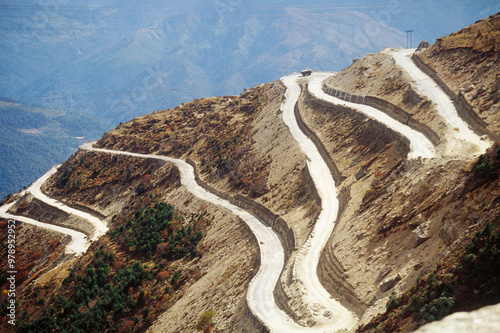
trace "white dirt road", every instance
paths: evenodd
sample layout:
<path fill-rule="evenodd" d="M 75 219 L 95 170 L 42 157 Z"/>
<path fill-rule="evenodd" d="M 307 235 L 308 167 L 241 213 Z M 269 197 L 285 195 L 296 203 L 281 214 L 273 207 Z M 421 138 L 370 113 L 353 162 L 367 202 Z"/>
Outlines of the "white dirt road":
<path fill-rule="evenodd" d="M 317 273 L 317 267 L 322 250 L 326 244 L 334 228 L 338 213 L 339 205 L 335 183 L 328 167 L 315 145 L 299 128 L 294 112 L 295 105 L 299 97 L 301 90 L 297 82 L 300 77 L 294 74 L 281 79 L 287 89 L 286 98 L 282 106 L 284 122 L 288 127 L 292 135 L 299 144 L 308 158 L 308 166 L 313 180 L 321 200 L 322 209 L 316 221 L 315 226 L 308 239 L 297 255 L 294 265 L 293 274 L 295 279 L 302 282 L 304 296 L 303 301 L 309 306 L 321 309 L 315 318 L 319 325 L 313 328 L 319 331 L 323 330 L 330 332 L 342 329 L 352 329 L 357 322 L 356 316 L 331 297 L 320 282 Z M 333 315 L 329 318 L 323 314 L 329 310 Z M 308 81 L 317 79 L 317 74 L 313 74 Z"/>
<path fill-rule="evenodd" d="M 309 91 L 313 97 L 329 102 L 329 103 L 341 105 L 354 109 L 382 124 L 407 138 L 410 143 L 410 152 L 407 158 L 416 158 L 420 157 L 425 158 L 431 158 L 435 156 L 435 150 L 433 145 L 427 137 L 421 133 L 397 121 L 389 116 L 385 113 L 373 107 L 367 105 L 349 102 L 340 99 L 327 94 L 322 89 L 322 82 L 327 78 L 334 74 L 330 73 L 315 73 L 309 81 L 308 87 Z"/>
<path fill-rule="evenodd" d="M 284 251 L 278 237 L 272 228 L 268 227 L 251 214 L 211 193 L 200 187 L 196 182 L 193 167 L 184 161 L 164 156 L 144 154 L 93 148 L 93 142 L 82 145 L 81 149 L 113 154 L 119 154 L 143 158 L 155 158 L 173 163 L 179 168 L 181 175 L 181 183 L 195 196 L 227 209 L 241 218 L 251 229 L 259 243 L 261 259 L 261 265 L 258 272 L 250 284 L 247 296 L 248 305 L 254 315 L 272 332 L 334 332 L 340 329 L 354 326 L 353 315 L 330 298 L 328 293 L 322 295 L 319 300 L 314 299 L 314 303 L 326 304 L 329 310 L 333 312 L 337 306 L 343 312 L 334 317 L 340 319 L 311 328 L 301 326 L 296 323 L 283 311 L 276 304 L 273 292 L 284 265 Z M 319 255 L 317 255 L 316 264 L 310 266 L 308 275 L 314 275 L 317 284 L 322 288 L 315 273 Z M 337 208 L 332 207 L 331 212 L 328 208 L 328 214 L 336 218 Z M 305 278 L 304 283 L 308 285 L 316 283 Z M 309 296 L 312 300 L 316 293 L 312 292 Z M 291 105 L 296 103 L 289 97 Z M 335 188 L 330 192 L 335 196 Z"/>
<path fill-rule="evenodd" d="M 30 193 L 36 198 L 47 204 L 67 213 L 76 215 L 85 219 L 94 225 L 94 232 L 90 239 L 83 233 L 72 229 L 38 221 L 27 217 L 15 215 L 7 213 L 10 207 L 16 203 L 14 202 L 0 207 L 0 216 L 7 218 L 12 219 L 64 234 L 71 236 L 71 241 L 66 247 L 65 252 L 78 255 L 83 253 L 87 250 L 91 243 L 106 233 L 108 229 L 100 219 L 85 212 L 67 206 L 59 201 L 45 195 L 41 190 L 42 184 L 52 175 L 57 171 L 58 166 L 54 166 L 50 170 L 37 180 L 29 187 L 24 191 Z M 22 197 L 23 193 L 20 194 Z"/>
<path fill-rule="evenodd" d="M 448 148 L 447 155 L 455 156 L 460 155 L 471 156 L 475 154 L 484 153 L 487 148 L 491 146 L 491 141 L 487 140 L 483 140 L 476 134 L 472 130 L 464 120 L 459 115 L 451 99 L 436 83 L 433 79 L 419 69 L 411 59 L 411 55 L 414 53 L 415 49 L 387 49 L 383 51 L 393 56 L 397 65 L 406 71 L 413 79 L 414 87 L 421 95 L 426 97 L 434 103 L 437 110 L 447 124 L 448 128 L 445 134 L 448 141 Z"/>
<path fill-rule="evenodd" d="M 44 202 L 49 205 L 54 207 L 69 214 L 73 214 L 83 218 L 89 221 L 95 228 L 94 232 L 90 238 L 91 242 L 96 240 L 107 232 L 108 228 L 100 219 L 92 215 L 74 208 L 69 207 L 63 203 L 55 199 L 49 197 L 44 194 L 41 189 L 42 184 L 53 174 L 56 172 L 59 166 L 53 166 L 48 172 L 33 183 L 27 190 L 29 192 L 36 198 Z"/>
<path fill-rule="evenodd" d="M 90 244 L 87 237 L 84 233 L 80 232 L 70 229 L 46 223 L 41 222 L 27 217 L 15 215 L 6 212 L 15 204 L 15 201 L 11 203 L 4 205 L 0 207 L 0 216 L 4 218 L 10 219 L 33 225 L 38 227 L 58 232 L 65 235 L 69 235 L 71 239 L 70 243 L 66 244 L 65 253 L 78 255 L 85 252 L 89 248 Z"/>

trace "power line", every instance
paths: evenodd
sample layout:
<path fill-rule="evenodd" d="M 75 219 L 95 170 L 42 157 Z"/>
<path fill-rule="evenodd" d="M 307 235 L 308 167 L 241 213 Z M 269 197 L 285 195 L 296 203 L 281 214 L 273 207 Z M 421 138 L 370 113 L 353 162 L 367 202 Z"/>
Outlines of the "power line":
<path fill-rule="evenodd" d="M 412 47 L 412 32 L 415 30 L 406 30 L 405 32 L 407 35 L 407 47 L 408 49 Z"/>

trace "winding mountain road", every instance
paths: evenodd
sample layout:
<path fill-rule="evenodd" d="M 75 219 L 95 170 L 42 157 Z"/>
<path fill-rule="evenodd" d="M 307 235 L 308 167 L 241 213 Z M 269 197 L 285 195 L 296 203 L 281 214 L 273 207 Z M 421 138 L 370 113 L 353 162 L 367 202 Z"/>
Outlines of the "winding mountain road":
<path fill-rule="evenodd" d="M 0 207 L 0 216 L 4 218 L 10 219 L 33 225 L 45 229 L 58 232 L 65 235 L 69 235 L 71 237 L 71 241 L 67 244 L 65 249 L 65 253 L 78 255 L 83 253 L 87 250 L 90 245 L 86 235 L 80 232 L 70 229 L 53 225 L 48 223 L 44 223 L 24 216 L 20 216 L 7 213 L 7 211 L 14 203 L 13 203 Z"/>
<path fill-rule="evenodd" d="M 295 116 L 294 109 L 300 95 L 301 91 L 297 81 L 300 77 L 295 74 L 281 79 L 286 88 L 286 99 L 282 105 L 283 119 L 295 140 L 297 141 L 309 160 L 307 162 L 310 173 L 321 200 L 321 211 L 317 219 L 313 230 L 297 256 L 293 271 L 294 278 L 303 282 L 303 300 L 310 306 L 320 307 L 323 311 L 315 319 L 323 323 L 316 327 L 333 331 L 353 328 L 357 321 L 355 315 L 342 306 L 339 302 L 332 298 L 320 282 L 317 273 L 317 267 L 321 253 L 335 227 L 339 209 L 336 187 L 330 170 L 313 142 L 300 129 Z M 333 315 L 329 321 L 324 315 L 324 311 L 330 311 Z M 309 83 L 320 76 L 316 73 L 309 77 Z"/>
<path fill-rule="evenodd" d="M 181 183 L 195 196 L 211 203 L 227 209 L 242 219 L 251 229 L 258 241 L 260 250 L 261 260 L 261 265 L 258 272 L 249 285 L 249 289 L 247 295 L 247 301 L 250 308 L 254 315 L 272 332 L 296 332 L 301 331 L 302 327 L 298 325 L 284 312 L 276 305 L 273 292 L 284 265 L 284 251 L 280 241 L 276 233 L 257 218 L 248 212 L 213 194 L 205 190 L 197 184 L 193 167 L 185 161 L 165 156 L 146 154 L 141 154 L 129 152 L 104 149 L 93 148 L 93 142 L 83 144 L 80 148 L 84 150 L 106 153 L 124 155 L 142 158 L 151 158 L 166 161 L 175 164 L 180 171 L 181 177 Z M 316 332 L 325 332 L 323 329 Z"/>
<path fill-rule="evenodd" d="M 258 241 L 261 255 L 261 267 L 249 286 L 247 301 L 252 313 L 272 332 L 333 332 L 343 329 L 352 329 L 357 322 L 355 315 L 342 306 L 338 301 L 334 300 L 321 284 L 316 272 L 321 252 L 334 228 L 338 213 L 338 202 L 335 184 L 329 169 L 314 144 L 299 128 L 294 115 L 294 108 L 300 94 L 300 87 L 296 84 L 297 74 L 282 79 L 287 88 L 286 100 L 282 106 L 284 120 L 295 138 L 307 154 L 309 159 L 308 163 L 311 174 L 322 200 L 322 210 L 311 235 L 299 254 L 302 259 L 296 261 L 295 270 L 295 278 L 303 281 L 304 291 L 304 300 L 309 306 L 324 309 L 317 317 L 319 324 L 313 327 L 304 327 L 296 323 L 283 311 L 276 305 L 273 292 L 284 265 L 284 253 L 280 240 L 274 231 L 261 222 L 253 215 L 205 190 L 196 183 L 193 167 L 184 161 L 164 156 L 126 152 L 94 148 L 92 142 L 82 145 L 81 149 L 105 153 L 126 155 L 136 157 L 157 159 L 173 163 L 179 168 L 181 175 L 181 183 L 195 196 L 227 209 L 243 219 L 251 229 Z M 325 311 L 330 311 L 331 316 L 327 317 L 323 315 Z"/>
<path fill-rule="evenodd" d="M 458 114 L 455 106 L 449 96 L 438 86 L 434 80 L 417 67 L 415 63 L 412 61 L 411 56 L 415 51 L 415 49 L 387 49 L 383 51 L 392 55 L 397 65 L 406 71 L 413 80 L 416 90 L 423 96 L 434 102 L 439 113 L 449 127 L 446 135 L 448 142 L 450 155 L 463 155 L 472 156 L 473 154 L 482 153 L 491 145 L 491 141 L 481 139 Z"/>
<path fill-rule="evenodd" d="M 84 233 L 71 229 L 58 226 L 48 223 L 41 222 L 27 217 L 11 214 L 6 212 L 16 203 L 14 202 L 4 205 L 0 207 L 0 216 L 6 218 L 22 222 L 53 231 L 55 231 L 65 235 L 69 235 L 71 239 L 70 243 L 66 245 L 65 252 L 69 254 L 73 254 L 78 255 L 83 253 L 87 250 L 91 243 Z M 37 193 L 37 194 L 41 193 L 40 187 L 51 175 L 57 171 L 57 166 L 55 166 L 31 185 L 25 192 Z M 43 194 L 35 196 L 39 199 L 49 204 L 51 204 L 44 199 L 49 198 Z M 21 191 L 20 196 L 24 195 Z M 60 202 L 58 208 L 62 205 Z M 49 200 L 53 202 L 53 199 Z"/>
<path fill-rule="evenodd" d="M 392 118 L 382 111 L 367 105 L 350 102 L 345 101 L 325 93 L 322 88 L 322 81 L 334 74 L 328 73 L 317 73 L 309 79 L 308 89 L 312 96 L 330 103 L 345 106 L 354 109 L 370 118 L 371 118 L 407 138 L 410 143 L 410 153 L 408 154 L 408 158 L 416 158 L 420 157 L 425 158 L 431 158 L 435 156 L 435 151 L 434 146 L 430 140 L 421 133 L 407 126 Z"/>
<path fill-rule="evenodd" d="M 76 215 L 90 222 L 94 227 L 94 231 L 90 239 L 91 243 L 96 240 L 107 232 L 108 228 L 100 219 L 90 214 L 74 208 L 68 206 L 61 202 L 57 200 L 47 196 L 42 192 L 41 187 L 46 180 L 53 174 L 57 171 L 58 167 L 59 166 L 55 166 L 48 171 L 48 172 L 33 183 L 26 191 L 29 192 L 36 198 L 46 203 L 47 204 L 56 208 L 71 215 L 72 214 Z"/>
<path fill-rule="evenodd" d="M 283 311 L 278 307 L 274 298 L 274 290 L 284 266 L 284 250 L 276 233 L 252 214 L 200 187 L 196 181 L 193 167 L 185 161 L 164 156 L 94 148 L 93 141 L 82 145 L 79 149 L 105 153 L 123 155 L 142 158 L 151 158 L 165 161 L 175 164 L 180 171 L 182 184 L 195 196 L 226 209 L 238 216 L 249 226 L 258 241 L 262 265 L 249 286 L 247 297 L 248 306 L 257 319 L 272 332 L 333 332 L 353 329 L 357 322 L 356 316 L 331 297 L 319 281 L 317 269 L 321 253 L 334 229 L 339 209 L 336 186 L 330 171 L 314 143 L 300 130 L 293 111 L 302 91 L 297 82 L 301 78 L 308 81 L 308 88 L 313 98 L 353 108 L 406 137 L 410 143 L 410 151 L 408 158 L 431 158 L 435 156 L 434 146 L 423 134 L 394 120 L 386 114 L 370 106 L 343 101 L 323 92 L 321 83 L 332 73 L 314 73 L 309 78 L 303 78 L 296 74 L 286 76 L 281 79 L 286 88 L 285 99 L 281 107 L 283 112 L 283 120 L 307 157 L 308 168 L 321 200 L 321 211 L 311 233 L 299 252 L 294 263 L 293 274 L 295 281 L 300 281 L 302 298 L 307 307 L 319 309 L 314 315 L 317 323 L 314 327 L 305 327 L 296 323 Z M 97 239 L 107 231 L 107 227 L 97 218 L 89 214 L 67 206 L 62 203 L 43 194 L 40 187 L 58 168 L 54 167 L 26 190 L 36 198 L 69 214 L 75 214 L 90 221 L 96 228 L 89 241 L 83 233 L 49 224 L 39 222 L 32 219 L 6 213 L 13 203 L 0 207 L 0 216 L 17 220 L 70 235 L 72 240 L 65 250 L 69 253 L 83 253 L 91 242 Z M 490 144 L 477 137 L 455 113 L 449 110 L 449 104 L 439 106 L 444 98 L 440 93 L 426 91 L 436 90 L 436 84 L 431 85 L 426 79 L 419 76 L 417 80 L 419 89 L 438 104 L 440 112 L 461 139 L 471 143 L 481 149 Z M 396 61 L 413 75 L 417 72 L 406 62 L 410 51 L 405 50 L 393 53 Z"/>

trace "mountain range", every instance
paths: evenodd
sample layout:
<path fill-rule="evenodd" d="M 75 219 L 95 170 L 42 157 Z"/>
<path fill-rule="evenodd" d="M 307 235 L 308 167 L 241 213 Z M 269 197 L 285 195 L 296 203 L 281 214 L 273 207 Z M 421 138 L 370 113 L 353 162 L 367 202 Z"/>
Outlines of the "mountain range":
<path fill-rule="evenodd" d="M 239 1 L 215 1 L 208 5 L 200 0 L 183 3 L 150 1 L 139 7 L 133 1 L 108 1 L 90 5 L 85 2 L 60 2 L 46 5 L 36 1 L 23 1 L 14 5 L 3 5 L 4 18 L 2 25 L 1 76 L 0 87 L 1 95 L 24 103 L 69 110 L 100 118 L 114 125 L 150 111 L 170 107 L 200 97 L 237 94 L 255 84 L 271 81 L 291 72 L 307 68 L 338 71 L 349 65 L 353 59 L 386 47 L 406 46 L 405 29 L 415 27 L 415 43 L 420 35 L 427 39 L 430 30 L 437 38 L 440 29 L 442 35 L 484 16 L 484 10 L 493 13 L 496 3 L 454 2 L 450 20 L 450 4 L 427 1 L 413 8 L 411 1 L 400 1 L 393 4 L 374 5 L 370 2 L 356 1 L 349 5 L 335 1 L 326 5 L 319 2 L 309 2 L 306 6 L 300 1 L 267 3 L 263 1 L 253 1 L 250 5 Z M 428 20 L 417 21 L 424 9 Z"/>
<path fill-rule="evenodd" d="M 94 118 L 72 112 L 50 108 L 36 107 L 22 104 L 7 100 L 0 100 L 0 157 L 0 198 L 5 197 L 8 193 L 13 193 L 30 184 L 54 165 L 60 163 L 69 157 L 78 147 L 84 141 L 100 137 L 107 128 L 107 124 Z"/>

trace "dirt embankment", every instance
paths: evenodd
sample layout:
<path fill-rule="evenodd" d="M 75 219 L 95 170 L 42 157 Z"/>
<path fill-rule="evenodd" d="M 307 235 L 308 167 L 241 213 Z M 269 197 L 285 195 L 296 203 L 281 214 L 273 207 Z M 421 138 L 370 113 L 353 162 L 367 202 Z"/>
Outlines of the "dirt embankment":
<path fill-rule="evenodd" d="M 203 241 L 207 249 L 202 258 L 195 262 L 186 264 L 186 269 L 196 267 L 200 270 L 202 276 L 199 280 L 191 282 L 181 291 L 182 295 L 171 307 L 161 314 L 149 330 L 151 332 L 169 332 L 194 331 L 199 317 L 204 311 L 214 310 L 217 314 L 214 318 L 215 327 L 213 332 L 242 331 L 246 329 L 253 331 L 260 331 L 260 325 L 253 317 L 246 304 L 246 290 L 253 276 L 257 272 L 259 265 L 259 258 L 258 247 L 255 240 L 242 222 L 226 211 L 221 211 L 219 207 L 208 205 L 203 201 L 195 198 L 186 190 L 181 187 L 167 194 L 165 200 L 177 206 L 184 214 L 189 214 L 200 209 L 205 209 L 209 211 L 213 221 Z"/>
<path fill-rule="evenodd" d="M 500 73 L 498 69 L 500 65 L 500 14 L 495 14 L 450 35 L 440 38 L 430 47 L 418 53 L 418 57 L 438 75 L 456 96 L 464 99 L 472 108 L 482 121 L 486 123 L 488 131 L 498 135 L 500 128 Z"/>
<path fill-rule="evenodd" d="M 401 153 L 396 150 L 375 154 L 372 158 L 362 155 L 359 149 L 367 145 L 360 142 L 353 142 L 353 137 L 365 138 L 370 143 L 374 142 L 373 134 L 378 127 L 370 124 L 364 132 L 349 117 L 349 111 L 332 109 L 329 114 L 316 105 L 302 108 L 304 118 L 321 139 L 345 179 L 341 186 L 350 186 L 351 200 L 336 228 L 330 245 L 323 258 L 325 265 L 321 273 L 326 285 L 338 286 L 339 281 L 347 281 L 346 288 L 350 285 L 352 289 L 342 290 L 346 299 L 353 299 L 353 290 L 364 305 L 373 305 L 393 291 L 401 292 L 409 288 L 418 276 L 422 276 L 431 270 L 467 231 L 469 227 L 481 220 L 479 212 L 484 206 L 467 193 L 466 182 L 472 168 L 470 160 L 452 161 L 440 158 L 420 161 L 407 161 Z M 409 78 L 395 66 L 393 59 L 387 54 L 379 53 L 366 56 L 326 82 L 327 87 L 358 95 L 376 96 L 390 102 L 438 135 L 444 133 L 445 125 L 431 104 L 416 93 Z M 463 45 L 457 34 L 454 38 L 446 37 L 418 56 L 428 60 L 438 74 L 441 68 L 443 79 L 454 77 L 457 82 L 466 82 L 469 74 L 477 80 L 498 77 L 498 66 L 494 69 L 491 64 L 498 61 L 498 53 L 491 53 L 491 46 L 484 45 L 483 55 L 478 55 L 477 47 Z M 381 283 L 388 278 L 395 278 L 399 275 L 402 279 L 392 288 L 381 288 Z M 482 119 L 491 131 L 496 130 L 494 116 L 486 117 L 483 112 Z M 496 89 L 491 88 L 490 95 L 481 92 L 477 95 L 494 102 Z M 437 153 L 443 152 L 446 141 L 440 136 Z M 493 18 L 478 23 L 493 26 Z M 373 311 L 369 310 L 362 321 L 368 320 Z M 385 300 L 378 303 L 380 309 L 385 310 Z M 465 48 L 470 55 L 464 57 Z M 357 160 L 352 160 L 356 155 L 361 157 Z M 496 37 L 485 37 L 483 41 Z M 447 45 L 448 49 L 443 50 L 443 45 Z M 471 29 L 463 29 L 470 34 Z M 307 106 L 308 97 L 303 104 Z M 369 167 L 362 167 L 364 162 Z"/>
<path fill-rule="evenodd" d="M 350 187 L 350 200 L 323 255 L 319 271 L 325 285 L 333 295 L 350 303 L 361 316 L 368 307 L 376 305 L 377 301 L 386 297 L 393 291 L 400 292 L 407 290 L 419 276 L 423 275 L 436 265 L 453 244 L 476 219 L 470 217 L 470 208 L 463 208 L 465 182 L 470 161 L 448 161 L 439 159 L 410 161 L 406 159 L 407 145 L 388 129 L 345 108 L 318 103 L 305 94 L 299 105 L 302 117 L 309 127 L 314 129 L 344 178 L 341 187 Z M 389 288 L 381 287 L 382 281 L 399 276 L 401 280 Z M 381 300 L 373 311 L 385 310 L 385 300 Z M 373 314 L 372 309 L 365 314 L 363 322 L 369 319 Z"/>
<path fill-rule="evenodd" d="M 49 205 L 31 195 L 27 195 L 11 208 L 10 212 L 13 214 L 29 217 L 41 222 L 55 225 L 78 231 L 83 233 L 90 237 L 95 232 L 95 228 L 91 223 L 84 219 L 64 212 L 55 207 Z"/>
<path fill-rule="evenodd" d="M 229 96 L 198 100 L 178 106 L 174 109 L 159 111 L 146 116 L 139 117 L 110 131 L 98 143 L 99 147 L 145 153 L 153 153 L 181 158 L 190 158 L 195 162 L 201 179 L 220 191 L 232 195 L 238 194 L 247 196 L 263 205 L 285 220 L 290 227 L 294 229 L 298 245 L 302 244 L 310 230 L 309 223 L 320 210 L 304 177 L 305 157 L 280 118 L 280 106 L 284 93 L 284 87 L 279 81 L 249 89 L 240 96 Z"/>
<path fill-rule="evenodd" d="M 413 86 L 411 78 L 397 66 L 392 56 L 383 52 L 375 54 L 369 54 L 325 82 L 326 89 L 336 89 L 351 94 L 362 96 L 366 96 L 364 103 L 378 107 L 384 105 L 383 101 L 390 103 L 395 108 L 379 108 L 387 113 L 402 122 L 425 134 L 436 146 L 438 153 L 445 149 L 446 141 L 444 135 L 447 126 L 430 101 L 418 94 Z"/>
<path fill-rule="evenodd" d="M 335 295 L 358 305 L 358 314 L 369 306 L 377 305 L 366 313 L 363 322 L 369 319 L 375 311 L 385 310 L 385 300 L 376 302 L 388 296 L 391 291 L 402 292 L 413 284 L 417 276 L 421 276 L 427 272 L 452 248 L 454 243 L 477 218 L 470 218 L 470 208 L 462 208 L 465 183 L 470 167 L 470 161 L 450 161 L 441 159 L 408 161 L 405 157 L 407 149 L 403 140 L 388 129 L 345 108 L 329 106 L 311 99 L 307 94 L 299 106 L 303 118 L 310 128 L 314 129 L 344 178 L 341 187 L 350 187 L 350 199 L 347 207 L 335 230 L 328 247 L 325 251 L 319 271 L 325 285 Z M 326 82 L 327 89 L 334 88 L 351 94 L 371 96 L 386 100 L 429 130 L 439 153 L 445 150 L 446 139 L 438 136 L 445 131 L 446 125 L 432 106 L 432 102 L 424 99 L 416 93 L 408 76 L 396 67 L 393 58 L 383 52 L 366 56 Z M 383 281 L 392 278 L 397 282 L 393 288 L 380 287 Z"/>
<path fill-rule="evenodd" d="M 99 143 L 102 147 L 147 153 L 170 154 L 183 158 L 190 158 L 200 171 L 201 179 L 217 190 L 235 196 L 247 196 L 265 206 L 292 230 L 298 247 L 304 241 L 319 210 L 319 203 L 307 174 L 304 156 L 290 135 L 280 116 L 280 105 L 284 91 L 280 82 L 251 89 L 239 97 L 224 97 L 197 101 L 180 106 L 175 109 L 162 111 L 138 118 L 106 134 Z M 70 202 L 87 206 L 106 216 L 112 227 L 115 213 L 130 206 L 133 199 L 146 194 L 155 197 L 162 194 L 177 176 L 175 168 L 172 170 L 153 161 L 91 153 L 82 151 L 74 155 L 44 187 L 48 194 L 65 198 Z M 189 309 L 212 303 L 216 308 L 223 308 L 227 318 L 218 322 L 221 327 L 253 322 L 244 300 L 246 285 L 229 278 L 224 288 L 231 293 L 230 297 L 216 288 L 217 292 L 204 290 L 202 295 L 211 294 L 209 302 L 190 302 Z M 181 301 L 165 314 L 165 320 L 187 316 L 194 321 L 199 313 L 185 310 L 186 303 Z M 231 256 L 242 256 L 233 251 L 234 245 L 220 241 L 216 248 L 223 250 Z M 255 264 L 250 257 L 255 254 L 253 248 L 249 259 L 253 263 L 241 268 L 251 272 Z M 190 326 L 182 319 L 172 331 Z M 172 204 L 182 206 L 186 203 L 174 196 Z M 207 274 L 217 274 L 221 269 L 214 270 L 207 268 Z M 160 320 L 158 324 L 166 329 L 167 325 Z M 281 304 L 286 308 L 286 295 Z M 198 289 L 194 287 L 191 292 L 195 295 Z M 212 239 L 226 239 L 219 235 Z M 239 289 L 228 287 L 231 283 Z M 287 273 L 282 280 L 287 282 Z M 242 297 L 239 302 L 233 297 Z M 245 236 L 252 238 L 248 232 Z M 234 262 L 241 261 L 235 257 Z M 221 224 L 228 223 L 224 219 Z M 225 274 L 233 276 L 233 272 Z M 233 307 L 237 304 L 239 310 Z M 199 140 L 192 140 L 197 136 Z"/>
<path fill-rule="evenodd" d="M 347 108 L 318 101 L 305 92 L 299 101 L 298 109 L 305 124 L 310 128 L 314 128 L 318 139 L 322 142 L 328 155 L 327 158 L 334 162 L 341 176 L 342 181 L 339 185 L 339 193 L 349 189 L 344 205 L 343 217 L 354 206 L 359 205 L 359 199 L 371 186 L 373 175 L 376 171 L 379 178 L 385 177 L 384 173 L 401 164 L 408 152 L 408 146 L 398 135 L 360 114 Z M 332 249 L 331 241 L 325 250 L 321 263 L 318 269 L 326 288 L 334 295 L 348 302 L 358 315 L 362 314 L 368 302 L 359 295 L 352 284 L 346 278 L 347 266 L 336 258 L 336 251 Z M 334 232 L 335 236 L 341 225 L 337 224 Z"/>
<path fill-rule="evenodd" d="M 101 147 L 162 154 L 191 159 L 199 170 L 200 179 L 216 190 L 231 196 L 243 195 L 266 207 L 292 230 L 296 246 L 300 247 L 305 241 L 319 212 L 319 203 L 314 187 L 307 175 L 305 157 L 282 120 L 280 106 L 285 92 L 283 86 L 279 81 L 249 89 L 241 96 L 225 97 L 199 100 L 179 106 L 174 109 L 156 112 L 150 115 L 137 118 L 109 132 L 98 143 Z M 283 283 L 288 283 L 292 257 L 282 278 Z"/>
<path fill-rule="evenodd" d="M 153 289 L 149 291 L 150 286 L 142 286 L 147 294 L 152 293 L 147 303 L 154 316 L 160 318 L 155 327 L 167 332 L 193 331 L 198 318 L 203 311 L 215 310 L 217 314 L 214 320 L 216 327 L 215 331 L 239 331 L 247 327 L 259 331 L 259 324 L 254 321 L 246 306 L 246 289 L 258 266 L 258 255 L 257 244 L 242 222 L 229 213 L 196 198 L 179 185 L 180 181 L 177 169 L 168 163 L 160 163 L 144 159 L 80 151 L 72 156 L 55 175 L 48 180 L 44 187 L 46 191 L 55 197 L 59 196 L 72 203 L 90 207 L 107 215 L 111 231 L 127 216 L 157 200 L 166 201 L 175 207 L 177 216 L 189 217 L 202 212 L 210 222 L 206 230 L 199 250 L 203 253 L 201 257 L 179 260 L 168 263 L 164 260 L 155 265 L 167 265 L 164 272 L 154 279 Z M 68 266 L 59 267 L 59 273 L 52 274 L 37 285 L 32 285 L 26 293 L 26 300 L 32 303 L 22 303 L 28 308 L 38 300 L 35 295 L 48 295 L 66 292 L 62 280 L 69 275 Z M 124 244 L 116 246 L 106 235 L 99 242 L 99 246 L 91 246 L 88 253 L 72 262 L 75 267 L 87 264 L 95 251 L 101 246 L 113 249 L 117 261 L 124 261 Z M 179 272 L 182 279 L 182 287 L 168 294 L 170 275 L 168 279 L 161 277 L 168 272 L 171 276 L 174 271 Z M 57 219 L 64 218 L 54 211 L 50 218 Z M 35 205 L 27 208 L 37 214 Z M 163 305 L 157 310 L 160 301 Z M 165 286 L 161 288 L 162 280 Z M 33 313 L 34 318 L 39 314 Z M 123 325 L 121 319 L 118 324 Z"/>
<path fill-rule="evenodd" d="M 64 258 L 72 257 L 64 254 L 64 245 L 69 242 L 69 237 L 56 232 L 45 229 L 41 229 L 34 226 L 16 221 L 15 228 L 16 244 L 15 263 L 14 265 L 17 272 L 16 279 L 17 292 L 20 294 L 29 283 L 52 268 Z M 4 232 L 0 237 L 1 250 L 7 253 L 8 238 L 7 240 L 8 233 Z M 7 230 L 8 220 L 2 220 L 0 223 L 1 230 Z M 2 284 L 5 290 L 9 290 L 8 282 L 5 279 Z"/>
<path fill-rule="evenodd" d="M 498 273 L 497 264 L 498 256 L 489 254 L 489 247 L 497 248 L 498 238 L 494 236 L 487 240 L 477 241 L 481 234 L 486 238 L 484 230 L 488 224 L 495 230 L 499 228 L 500 191 L 498 174 L 500 169 L 500 161 L 496 154 L 498 146 L 488 151 L 489 159 L 492 163 L 491 174 L 486 177 L 460 169 L 460 161 L 453 161 L 441 166 L 436 166 L 423 177 L 419 176 L 413 180 L 408 181 L 417 185 L 410 188 L 417 200 L 420 196 L 418 190 L 423 187 L 418 183 L 429 182 L 439 193 L 424 193 L 417 210 L 426 209 L 406 225 L 414 229 L 417 221 L 428 220 L 422 224 L 414 230 L 421 229 L 421 225 L 429 224 L 428 238 L 414 238 L 416 252 L 407 250 L 404 239 L 388 236 L 388 242 L 398 241 L 400 246 L 397 254 L 404 260 L 417 263 L 413 270 L 418 271 L 418 280 L 410 280 L 408 285 L 398 290 L 399 305 L 377 317 L 358 332 L 371 332 L 376 328 L 383 331 L 398 331 L 407 332 L 412 331 L 423 322 L 432 320 L 427 311 L 421 310 L 436 304 L 439 297 L 450 297 L 453 305 L 445 314 L 457 311 L 471 311 L 486 305 L 498 303 L 499 295 L 493 282 Z M 436 252 L 434 247 L 442 240 L 441 250 Z M 439 282 L 432 282 L 433 276 L 438 278 Z M 450 169 L 455 175 L 455 179 L 451 178 Z M 476 240 L 475 245 L 470 245 L 471 241 Z M 406 288 L 407 292 L 400 294 Z"/>

